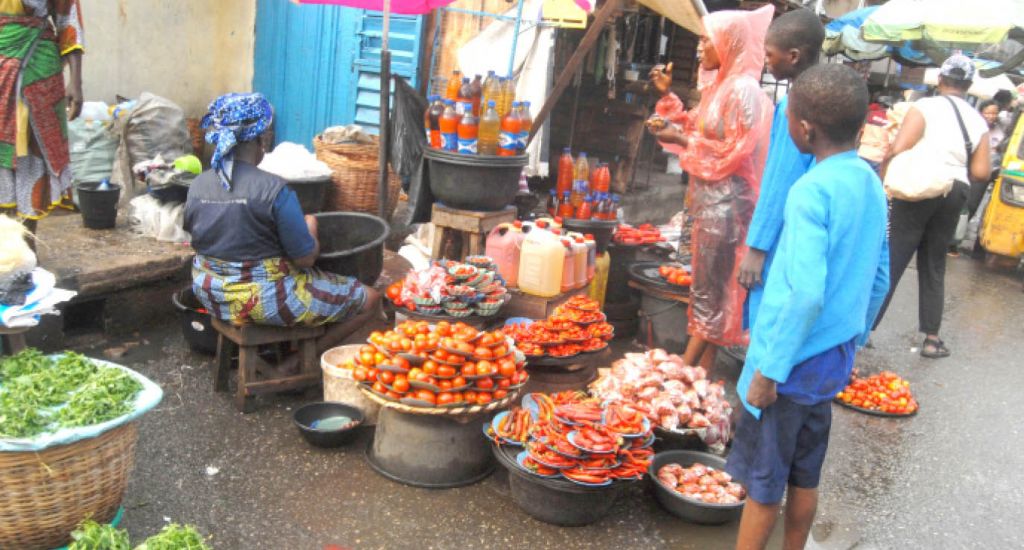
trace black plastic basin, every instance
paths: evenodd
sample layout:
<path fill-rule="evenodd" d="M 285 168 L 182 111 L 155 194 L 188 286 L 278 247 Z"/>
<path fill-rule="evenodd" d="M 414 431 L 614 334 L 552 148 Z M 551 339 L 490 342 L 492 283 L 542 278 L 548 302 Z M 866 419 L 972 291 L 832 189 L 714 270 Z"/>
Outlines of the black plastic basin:
<path fill-rule="evenodd" d="M 512 203 L 518 190 L 519 179 L 523 168 L 528 162 L 528 156 L 522 155 L 508 157 L 485 155 L 465 155 L 429 148 L 424 150 L 424 156 L 428 161 L 429 175 L 431 192 L 437 200 L 450 207 L 461 209 L 480 211 L 499 211 Z"/>
<path fill-rule="evenodd" d="M 296 194 L 302 210 L 304 214 L 315 214 L 322 210 L 328 187 L 332 182 L 331 175 L 321 177 L 302 179 L 292 179 L 286 180 L 287 184 Z"/>
<path fill-rule="evenodd" d="M 211 317 L 202 304 L 195 296 L 191 285 L 190 285 L 172 294 L 172 302 L 180 316 L 183 335 L 186 341 L 193 350 L 212 355 L 216 353 L 218 335 L 212 326 Z"/>
<path fill-rule="evenodd" d="M 384 242 L 390 232 L 388 224 L 381 218 L 369 214 L 350 212 L 330 212 L 314 214 L 318 223 L 318 233 L 320 244 L 320 255 L 316 261 L 316 266 L 325 271 L 347 276 L 356 277 L 363 285 L 371 286 L 376 282 L 383 268 L 383 252 Z"/>
<path fill-rule="evenodd" d="M 563 479 L 546 479 L 523 471 L 504 450 L 493 450 L 494 454 L 509 473 L 508 477 L 512 500 L 524 511 L 531 516 L 546 523 L 563 526 L 579 526 L 593 524 L 607 516 L 614 504 L 624 485 L 618 482 L 605 487 L 589 487 L 578 485 Z"/>
<path fill-rule="evenodd" d="M 657 501 L 670 513 L 685 520 L 695 523 L 712 525 L 728 523 L 739 519 L 742 513 L 744 503 L 730 504 L 719 504 L 707 503 L 688 498 L 661 483 L 657 478 L 657 471 L 663 466 L 674 463 L 686 467 L 698 462 L 716 469 L 724 469 L 726 460 L 718 456 L 703 452 L 687 450 L 675 450 L 656 453 L 649 466 L 648 472 Z"/>
<path fill-rule="evenodd" d="M 295 411 L 293 418 L 295 424 L 304 438 L 312 445 L 328 448 L 340 446 L 352 440 L 355 435 L 357 427 L 362 424 L 365 418 L 364 414 L 360 409 L 346 404 L 333 402 L 318 402 L 305 405 Z M 351 425 L 337 429 L 325 429 L 313 427 L 317 421 L 338 416 L 344 416 L 352 419 Z"/>

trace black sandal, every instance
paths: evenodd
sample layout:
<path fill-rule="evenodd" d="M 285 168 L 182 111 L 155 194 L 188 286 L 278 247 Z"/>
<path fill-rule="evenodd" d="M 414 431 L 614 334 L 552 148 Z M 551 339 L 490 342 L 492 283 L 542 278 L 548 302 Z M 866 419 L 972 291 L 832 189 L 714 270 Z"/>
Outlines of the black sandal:
<path fill-rule="evenodd" d="M 951 353 L 942 340 L 938 338 L 933 338 L 927 337 L 924 342 L 920 354 L 922 357 L 935 359 L 949 357 Z"/>

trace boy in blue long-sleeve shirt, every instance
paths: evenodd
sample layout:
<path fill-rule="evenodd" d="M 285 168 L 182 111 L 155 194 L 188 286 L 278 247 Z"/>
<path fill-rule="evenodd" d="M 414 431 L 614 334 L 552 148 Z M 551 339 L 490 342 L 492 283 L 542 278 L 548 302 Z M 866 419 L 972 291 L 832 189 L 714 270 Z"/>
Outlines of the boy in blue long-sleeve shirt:
<path fill-rule="evenodd" d="M 763 548 L 773 527 L 782 498 L 788 491 L 784 548 L 803 548 L 815 515 L 820 474 L 827 447 L 831 420 L 831 398 L 847 384 L 856 350 L 865 340 L 889 287 L 888 248 L 885 231 L 887 211 L 884 193 L 875 172 L 856 154 L 855 141 L 867 113 L 868 93 L 862 77 L 845 66 L 828 64 L 808 68 L 791 87 L 788 114 L 790 135 L 801 152 L 813 152 L 817 164 L 793 185 L 786 200 L 783 225 L 737 389 L 744 406 L 726 468 L 748 491 L 737 543 L 738 548 Z"/>
<path fill-rule="evenodd" d="M 800 152 L 789 135 L 787 114 L 788 97 L 784 97 L 775 107 L 767 157 L 757 203 L 746 238 L 747 249 L 739 269 L 739 283 L 749 289 L 745 310 L 745 328 L 752 328 L 764 293 L 763 281 L 770 267 L 781 232 L 786 198 L 792 185 L 813 166 L 814 158 L 813 154 Z M 818 16 L 808 9 L 796 9 L 781 15 L 772 22 L 765 40 L 766 66 L 776 80 L 794 80 L 806 69 L 817 64 L 825 32 Z"/>

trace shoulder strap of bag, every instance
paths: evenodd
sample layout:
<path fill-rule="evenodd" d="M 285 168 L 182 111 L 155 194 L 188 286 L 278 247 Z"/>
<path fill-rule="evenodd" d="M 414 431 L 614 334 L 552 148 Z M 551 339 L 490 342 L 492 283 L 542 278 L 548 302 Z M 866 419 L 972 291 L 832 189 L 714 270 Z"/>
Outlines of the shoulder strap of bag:
<path fill-rule="evenodd" d="M 970 166 L 972 154 L 973 146 L 968 134 L 966 127 L 959 110 L 952 98 L 948 96 L 942 96 L 948 101 L 953 109 L 960 127 L 963 137 L 966 155 L 965 161 L 967 166 Z"/>

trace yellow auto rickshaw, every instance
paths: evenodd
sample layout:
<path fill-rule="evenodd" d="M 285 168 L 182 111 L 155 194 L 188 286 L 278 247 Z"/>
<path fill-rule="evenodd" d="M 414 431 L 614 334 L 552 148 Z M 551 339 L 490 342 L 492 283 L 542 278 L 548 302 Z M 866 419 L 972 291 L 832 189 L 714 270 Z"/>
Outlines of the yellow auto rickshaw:
<path fill-rule="evenodd" d="M 1020 258 L 1024 253 L 1024 117 L 1019 110 L 1014 119 L 1013 131 L 1007 144 L 1000 172 L 995 182 L 988 205 L 985 211 L 980 232 L 980 243 L 987 252 L 998 255 L 1013 258 Z"/>

